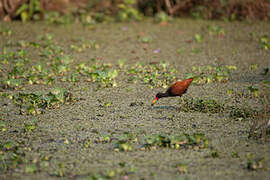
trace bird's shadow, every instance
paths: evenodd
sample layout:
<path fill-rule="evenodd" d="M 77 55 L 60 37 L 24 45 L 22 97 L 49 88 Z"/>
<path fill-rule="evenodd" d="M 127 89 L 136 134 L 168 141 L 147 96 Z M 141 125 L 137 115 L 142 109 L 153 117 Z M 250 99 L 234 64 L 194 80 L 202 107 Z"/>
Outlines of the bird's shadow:
<path fill-rule="evenodd" d="M 177 110 L 180 108 L 173 106 L 154 106 L 153 109 L 160 110 Z"/>

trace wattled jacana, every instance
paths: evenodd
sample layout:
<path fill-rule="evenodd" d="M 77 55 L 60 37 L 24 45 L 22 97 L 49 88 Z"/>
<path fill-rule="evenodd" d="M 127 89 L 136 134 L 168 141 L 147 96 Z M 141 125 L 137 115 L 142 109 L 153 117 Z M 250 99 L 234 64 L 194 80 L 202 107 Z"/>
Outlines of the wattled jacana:
<path fill-rule="evenodd" d="M 156 101 L 160 99 L 161 98 L 168 97 L 181 96 L 185 93 L 186 93 L 189 86 L 193 80 L 193 78 L 188 78 L 190 79 L 181 80 L 183 81 L 178 81 L 173 84 L 169 87 L 165 93 L 160 93 L 162 92 L 157 93 L 154 100 L 153 99 L 152 107 L 156 102 Z"/>

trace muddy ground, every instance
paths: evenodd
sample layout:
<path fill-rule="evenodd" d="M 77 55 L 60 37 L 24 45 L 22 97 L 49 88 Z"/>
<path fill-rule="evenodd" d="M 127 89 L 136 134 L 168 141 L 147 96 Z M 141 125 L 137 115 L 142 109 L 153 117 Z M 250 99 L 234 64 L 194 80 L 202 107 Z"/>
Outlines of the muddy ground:
<path fill-rule="evenodd" d="M 52 88 L 57 86 L 68 89 L 77 100 L 69 104 L 62 105 L 58 108 L 45 109 L 43 114 L 29 115 L 20 113 L 19 107 L 6 97 L 0 97 L 1 114 L 0 119 L 4 128 L 0 133 L 1 149 L 1 172 L 0 179 L 110 179 L 239 179 L 270 179 L 270 144 L 248 137 L 252 119 L 234 119 L 227 111 L 218 113 L 188 112 L 181 110 L 178 97 L 162 99 L 154 106 L 150 105 L 157 92 L 167 90 L 161 87 L 152 88 L 140 81 L 133 83 L 128 82 L 128 75 L 119 70 L 116 80 L 118 86 L 98 89 L 97 84 L 80 77 L 78 82 L 66 82 L 56 81 L 52 85 L 24 84 L 22 88 L 13 88 L 2 87 L 1 92 L 14 94 L 20 92 L 47 92 Z M 201 85 L 192 84 L 184 98 L 213 98 L 227 106 L 261 108 L 260 104 L 256 98 L 249 95 L 248 86 L 259 85 L 262 81 L 269 80 L 269 76 L 260 75 L 264 68 L 270 64 L 270 51 L 262 48 L 258 39 L 265 34 L 269 36 L 270 26 L 269 22 L 223 22 L 177 19 L 165 26 L 153 23 L 151 19 L 136 23 L 117 23 L 99 24 L 89 27 L 78 24 L 64 25 L 52 25 L 41 22 L 24 24 L 17 22 L 1 25 L 9 28 L 13 32 L 10 36 L 1 34 L 0 39 L 0 46 L 2 50 L 6 47 L 10 51 L 15 51 L 21 48 L 25 49 L 31 62 L 50 61 L 38 55 L 38 51 L 29 47 L 20 47 L 12 45 L 22 40 L 26 42 L 36 41 L 38 35 L 49 33 L 55 35 L 53 41 L 64 49 L 63 54 L 70 54 L 74 60 L 74 65 L 83 62 L 88 62 L 93 58 L 102 63 L 110 63 L 116 67 L 118 59 L 127 59 L 126 64 L 133 64 L 139 61 L 144 63 L 166 61 L 176 68 L 175 76 L 179 79 L 184 79 L 194 66 L 203 66 L 215 64 L 232 65 L 237 67 L 230 76 L 228 81 L 222 83 L 214 82 Z M 178 135 L 182 133 L 202 133 L 209 141 L 208 147 L 202 148 L 187 146 L 178 149 L 166 147 L 158 147 L 147 149 L 142 149 L 142 143 L 136 142 L 149 135 L 158 134 L 165 134 Z M 137 138 L 132 144 L 132 150 L 123 151 L 114 148 L 118 137 L 126 133 Z M 69 50 L 70 44 L 78 44 L 78 40 L 95 40 L 100 48 L 89 48 L 81 52 Z M 207 25 L 217 25 L 225 30 L 225 35 L 208 34 Z M 243 92 L 246 96 L 227 95 L 228 88 L 236 92 Z M 25 123 L 35 121 L 35 129 L 27 130 Z M 151 42 L 141 42 L 140 38 L 146 36 L 151 37 Z M 8 148 L 3 146 L 7 142 L 12 142 L 15 147 Z M 202 41 L 194 39 L 195 34 L 202 34 Z M 17 154 L 15 159 L 6 154 L 11 152 Z M 258 167 L 248 167 L 249 161 Z M 14 162 L 16 158 L 21 160 Z"/>

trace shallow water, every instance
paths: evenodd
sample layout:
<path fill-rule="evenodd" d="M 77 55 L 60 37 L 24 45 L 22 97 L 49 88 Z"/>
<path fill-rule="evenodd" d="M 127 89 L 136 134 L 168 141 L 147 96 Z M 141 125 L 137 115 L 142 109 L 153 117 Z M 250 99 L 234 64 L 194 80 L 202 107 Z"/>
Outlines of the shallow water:
<path fill-rule="evenodd" d="M 63 170 L 63 179 L 74 179 L 87 178 L 98 174 L 107 175 L 112 171 L 116 174 L 111 179 L 124 179 L 124 175 L 131 179 L 176 179 L 180 177 L 194 179 L 269 179 L 270 174 L 270 146 L 268 142 L 264 144 L 248 138 L 249 129 L 252 122 L 249 120 L 237 121 L 229 117 L 227 113 L 213 114 L 194 112 L 182 112 L 179 108 L 179 97 L 160 99 L 155 106 L 151 107 L 151 102 L 157 92 L 166 90 L 161 88 L 152 89 L 141 83 L 134 84 L 128 83 L 124 75 L 117 78 L 118 86 L 114 88 L 107 88 L 96 91 L 96 85 L 92 83 L 80 82 L 72 84 L 58 82 L 60 86 L 69 88 L 75 97 L 83 99 L 69 105 L 64 105 L 57 109 L 46 110 L 46 113 L 35 116 L 20 115 L 17 109 L 11 101 L 1 97 L 2 114 L 0 118 L 6 123 L 7 130 L 0 132 L 0 138 L 2 142 L 13 140 L 20 143 L 28 162 L 22 164 L 16 168 L 11 168 L 0 175 L 1 179 L 58 179 L 59 171 Z M 54 40 L 65 49 L 65 53 L 70 53 L 77 63 L 89 61 L 93 57 L 102 62 L 116 64 L 118 59 L 127 59 L 127 65 L 141 61 L 147 63 L 165 60 L 176 66 L 178 71 L 177 77 L 182 80 L 193 66 L 199 66 L 219 63 L 229 65 L 236 65 L 238 68 L 227 83 L 212 83 L 199 86 L 191 85 L 185 97 L 212 97 L 222 102 L 239 106 L 249 104 L 253 107 L 259 106 L 254 99 L 246 98 L 238 99 L 227 95 L 226 90 L 231 88 L 237 91 L 247 91 L 248 86 L 255 85 L 269 77 L 260 75 L 261 70 L 270 63 L 270 52 L 260 48 L 257 37 L 263 34 L 269 34 L 270 24 L 266 22 L 236 22 L 228 23 L 222 22 L 182 19 L 177 19 L 167 26 L 161 26 L 149 20 L 137 23 L 98 24 L 93 27 L 84 27 L 78 24 L 58 26 L 48 24 L 41 22 L 24 24 L 17 22 L 0 25 L 8 26 L 15 33 L 11 36 L 0 36 L 0 46 L 2 50 L 7 43 L 14 43 L 20 40 L 29 41 L 35 41 L 37 35 L 48 33 L 56 34 Z M 125 132 L 144 137 L 151 134 L 159 134 L 202 133 L 210 139 L 210 147 L 205 149 L 183 149 L 157 148 L 156 150 L 142 151 L 135 145 L 132 152 L 115 152 L 113 142 L 101 143 L 97 140 L 105 135 L 120 135 Z M 68 47 L 78 39 L 94 40 L 100 45 L 100 49 L 90 49 L 84 52 L 69 52 Z M 253 159 L 264 158 L 264 169 L 253 171 L 247 169 L 248 153 L 252 154 Z M 210 24 L 217 24 L 226 30 L 225 36 L 221 38 L 208 34 L 206 28 Z M 33 119 L 37 119 L 36 129 L 29 133 L 24 132 L 23 124 Z M 44 85 L 25 86 L 25 91 L 47 91 L 51 88 Z M 36 173 L 25 173 L 26 166 L 33 163 L 40 167 Z M 147 35 L 153 38 L 152 42 L 144 44 L 138 40 L 141 35 Z M 41 61 L 37 51 L 30 51 L 29 58 L 34 61 Z M 183 174 L 179 173 L 177 166 L 180 162 L 186 164 L 187 172 Z M 203 40 L 200 44 L 194 41 L 190 43 L 196 33 L 203 34 Z M 215 150 L 220 152 L 220 157 L 213 158 L 210 153 Z M 251 70 L 250 66 L 255 63 L 259 65 L 256 70 Z M 200 49 L 199 53 L 192 53 L 193 48 Z M 104 106 L 104 102 L 112 102 L 109 107 Z M 88 139 L 90 143 L 87 148 L 84 144 Z M 239 157 L 233 158 L 232 153 L 237 153 Z M 48 162 L 48 166 L 41 165 L 44 161 Z M 160 53 L 153 52 L 160 47 Z M 176 53 L 180 47 L 182 54 Z M 250 38 L 252 32 L 256 38 Z M 59 164 L 64 164 L 62 169 Z"/>

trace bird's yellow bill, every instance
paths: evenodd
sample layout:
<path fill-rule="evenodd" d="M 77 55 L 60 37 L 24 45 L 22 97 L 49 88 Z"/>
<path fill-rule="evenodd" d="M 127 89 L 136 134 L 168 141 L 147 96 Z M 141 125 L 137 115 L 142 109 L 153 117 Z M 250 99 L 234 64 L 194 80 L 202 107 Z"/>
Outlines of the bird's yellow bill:
<path fill-rule="evenodd" d="M 158 98 L 157 97 L 153 100 L 152 105 L 153 105 L 157 102 Z"/>

